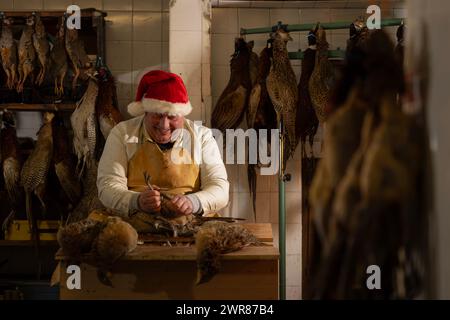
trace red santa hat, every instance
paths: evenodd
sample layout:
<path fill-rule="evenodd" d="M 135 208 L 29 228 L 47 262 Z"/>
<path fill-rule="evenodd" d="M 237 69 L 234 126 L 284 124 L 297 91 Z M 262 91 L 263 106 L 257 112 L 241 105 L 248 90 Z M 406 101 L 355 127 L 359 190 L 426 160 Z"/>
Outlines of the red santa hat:
<path fill-rule="evenodd" d="M 146 112 L 165 113 L 173 115 L 187 115 L 192 111 L 192 107 L 190 103 L 186 88 L 181 77 L 175 74 L 159 70 L 154 70 L 145 74 L 140 81 L 137 91 L 135 102 L 130 103 L 128 106 L 128 112 L 133 116 L 139 116 Z"/>

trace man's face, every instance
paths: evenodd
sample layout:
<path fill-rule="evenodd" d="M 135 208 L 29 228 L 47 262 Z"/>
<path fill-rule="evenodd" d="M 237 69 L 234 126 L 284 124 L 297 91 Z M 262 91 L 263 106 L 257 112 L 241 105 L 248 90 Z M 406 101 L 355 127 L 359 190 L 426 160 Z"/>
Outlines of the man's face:
<path fill-rule="evenodd" d="M 183 128 L 184 122 L 184 116 L 175 116 L 166 114 L 157 113 L 153 113 L 147 112 L 144 119 L 146 129 L 152 139 L 156 142 L 161 144 L 170 142 L 172 134 L 174 130 Z"/>

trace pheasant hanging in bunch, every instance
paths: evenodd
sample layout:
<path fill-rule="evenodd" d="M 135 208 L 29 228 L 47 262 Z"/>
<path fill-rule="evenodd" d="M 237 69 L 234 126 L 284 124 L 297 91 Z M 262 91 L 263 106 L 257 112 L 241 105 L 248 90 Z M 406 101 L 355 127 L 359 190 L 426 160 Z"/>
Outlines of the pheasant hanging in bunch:
<path fill-rule="evenodd" d="M 271 141 L 271 129 L 276 129 L 277 127 L 275 110 L 268 93 L 266 84 L 266 80 L 271 67 L 271 63 L 272 49 L 267 45 L 261 52 L 259 57 L 258 72 L 255 83 L 250 94 L 249 105 L 247 112 L 247 126 L 256 130 L 259 139 L 263 138 L 259 134 L 259 130 L 262 129 L 268 130 L 267 141 L 269 145 Z M 253 209 L 256 214 L 256 193 L 257 175 L 256 170 L 259 164 L 254 164 L 248 163 L 247 168 L 247 173 L 250 193 L 252 194 Z"/>
<path fill-rule="evenodd" d="M 78 79 L 80 76 L 84 78 L 87 70 L 91 67 L 91 63 L 85 49 L 83 41 L 79 37 L 78 30 L 74 28 L 75 29 L 66 29 L 65 34 L 65 45 L 66 51 L 72 66 L 74 73 L 74 77 L 72 81 L 72 95 L 75 96 L 76 94 L 76 87 Z"/>
<path fill-rule="evenodd" d="M 36 220 L 36 216 L 32 212 L 31 206 L 32 202 L 32 194 L 35 194 L 38 198 L 45 213 L 47 205 L 46 207 L 44 196 L 46 191 L 48 174 L 53 155 L 53 149 L 52 122 L 55 114 L 46 111 L 44 114 L 43 124 L 38 133 L 38 138 L 35 147 L 30 155 L 24 163 L 21 174 L 21 183 L 24 188 L 26 196 L 26 210 L 31 229 L 37 230 L 33 222 Z"/>
<path fill-rule="evenodd" d="M 92 162 L 93 162 L 96 148 L 98 130 L 97 127 L 97 122 L 95 114 L 95 106 L 98 94 L 98 86 L 96 81 L 90 78 L 86 91 L 84 95 L 78 103 L 76 108 L 70 118 L 73 131 L 73 144 L 76 155 L 78 159 L 77 167 L 80 180 L 87 164 L 88 168 Z"/>
<path fill-rule="evenodd" d="M 17 55 L 17 47 L 14 39 L 13 38 L 12 29 L 13 19 L 10 17 L 5 17 L 3 16 L 1 21 L 2 25 L 0 40 L 0 50 L 2 65 L 7 77 L 7 81 L 6 85 L 9 90 L 11 90 L 15 88 L 17 80 L 17 62 L 18 64 Z"/>
<path fill-rule="evenodd" d="M 53 122 L 53 139 L 54 143 L 53 162 L 57 178 L 72 207 L 74 207 L 78 202 L 81 196 L 81 184 L 76 175 L 75 165 L 73 160 L 69 141 L 68 132 L 60 115 L 57 115 Z"/>
<path fill-rule="evenodd" d="M 64 94 L 64 80 L 67 73 L 68 67 L 68 59 L 65 47 L 65 17 L 62 17 L 59 25 L 54 46 L 50 53 L 50 65 L 51 75 L 54 80 L 54 91 L 55 95 L 59 97 Z"/>
<path fill-rule="evenodd" d="M 35 17 L 36 16 L 32 15 L 27 18 L 25 27 L 22 33 L 19 43 L 18 52 L 19 62 L 18 66 L 19 80 L 17 86 L 17 91 L 22 93 L 24 86 L 25 82 L 28 77 L 33 77 L 34 67 L 36 55 L 35 49 L 33 45 L 33 38 L 35 21 Z"/>
<path fill-rule="evenodd" d="M 48 69 L 50 47 L 44 25 L 40 19 L 40 15 L 36 14 L 35 17 L 35 32 L 33 35 L 33 45 L 36 52 L 40 67 L 39 73 L 36 80 L 36 83 L 39 87 L 43 82 L 45 77 Z"/>
<path fill-rule="evenodd" d="M 12 211 L 4 223 L 3 228 L 5 231 L 17 212 L 22 209 L 23 195 L 23 190 L 20 184 L 20 176 L 22 165 L 22 159 L 19 147 L 16 130 L 16 123 L 13 114 L 5 109 L 2 118 L 3 128 L 1 129 L 0 136 L 0 142 L 2 165 L 2 173 Z"/>
<path fill-rule="evenodd" d="M 253 41 L 247 43 L 243 38 L 236 38 L 235 43 L 235 51 L 230 62 L 231 75 L 228 83 L 225 89 L 221 95 L 211 115 L 211 126 L 224 132 L 227 129 L 236 129 L 239 125 L 247 108 L 249 94 L 252 87 L 252 84 L 250 76 L 250 60 L 252 56 Z"/>
<path fill-rule="evenodd" d="M 308 43 L 309 47 L 305 51 L 301 66 L 301 74 L 298 86 L 298 97 L 299 95 L 296 122 L 296 134 L 297 140 L 300 140 L 302 145 L 302 156 L 305 157 L 305 143 L 308 136 L 311 150 L 313 150 L 313 140 L 318 128 L 319 123 L 312 104 L 309 89 L 309 82 L 315 66 L 316 52 L 316 34 L 317 30 L 310 32 L 308 36 Z"/>
<path fill-rule="evenodd" d="M 319 24 L 318 26 L 316 35 L 317 39 L 317 48 L 315 66 L 309 82 L 309 90 L 311 101 L 316 113 L 316 115 L 320 123 L 325 123 L 328 116 L 328 107 L 331 90 L 334 82 L 334 71 L 333 66 L 328 59 L 328 51 L 329 45 L 326 38 L 325 30 Z"/>
<path fill-rule="evenodd" d="M 106 140 L 112 128 L 120 122 L 123 121 L 123 117 L 118 109 L 118 105 L 116 87 L 114 78 L 110 72 L 105 68 L 100 68 L 97 76 L 98 82 L 98 96 L 95 109 L 96 109 L 96 113 L 99 124 L 100 130 Z"/>
<path fill-rule="evenodd" d="M 293 154 L 297 145 L 296 132 L 296 119 L 298 95 L 296 77 L 291 65 L 288 55 L 287 46 L 287 42 L 292 40 L 289 34 L 281 28 L 270 36 L 273 38 L 272 50 L 272 65 L 266 83 L 268 92 L 276 112 L 278 123 L 281 119 L 286 129 L 284 149 L 284 163 L 281 164 L 284 168 L 287 161 Z"/>

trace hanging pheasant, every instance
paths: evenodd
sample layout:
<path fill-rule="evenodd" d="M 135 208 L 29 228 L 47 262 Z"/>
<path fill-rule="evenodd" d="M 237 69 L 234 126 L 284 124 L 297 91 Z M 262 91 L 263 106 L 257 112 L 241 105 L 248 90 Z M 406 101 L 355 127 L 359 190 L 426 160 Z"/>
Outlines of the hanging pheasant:
<path fill-rule="evenodd" d="M 312 280 L 315 288 L 315 298 L 342 299 L 406 299 L 414 297 L 419 291 L 423 277 L 422 268 L 423 259 L 421 239 L 423 235 L 423 214 L 420 210 L 422 204 L 420 176 L 423 160 L 423 129 L 417 124 L 421 122 L 404 114 L 398 102 L 397 95 L 403 84 L 403 76 L 388 35 L 382 31 L 374 31 L 369 36 L 365 44 L 363 61 L 364 75 L 358 78 L 351 90 L 350 98 L 358 91 L 359 100 L 365 104 L 367 110 L 360 135 L 361 143 L 353 155 L 345 173 L 337 187 L 332 205 L 329 232 L 325 233 L 325 245 L 321 257 L 321 264 Z M 358 290 L 367 278 L 366 267 L 373 264 L 379 266 L 385 275 L 382 281 L 383 290 L 376 292 L 368 290 Z M 338 108 L 331 116 L 328 125 L 349 106 L 344 105 Z M 325 141 L 325 149 L 330 145 Z M 342 128 L 347 127 L 343 121 Z"/>
<path fill-rule="evenodd" d="M 329 99 L 329 113 L 333 113 L 337 108 L 345 103 L 351 90 L 355 84 L 363 80 L 365 76 L 366 72 L 364 65 L 364 59 L 366 56 L 366 46 L 367 40 L 370 34 L 369 30 L 366 26 L 364 21 L 360 20 L 356 20 L 351 24 L 349 32 L 350 36 L 347 42 L 346 55 L 342 69 L 338 74 L 337 78 Z"/>
<path fill-rule="evenodd" d="M 72 160 L 72 155 L 70 148 L 69 140 L 67 130 L 64 125 L 63 119 L 59 116 L 56 116 L 53 122 L 53 139 L 54 143 L 53 162 L 58 180 L 63 190 L 73 207 L 77 204 L 81 196 L 81 184 L 76 175 L 75 166 Z"/>
<path fill-rule="evenodd" d="M 124 120 L 118 108 L 117 95 L 114 77 L 112 75 L 106 68 L 100 68 L 98 76 L 98 96 L 95 109 L 96 111 L 97 118 L 99 122 L 99 126 L 104 138 L 106 140 L 112 128 L 117 124 Z"/>
<path fill-rule="evenodd" d="M 33 44 L 33 36 L 34 32 L 35 16 L 32 15 L 28 17 L 26 21 L 26 25 L 22 33 L 19 43 L 18 52 L 19 62 L 18 66 L 19 80 L 17 86 L 17 91 L 22 93 L 24 84 L 28 77 L 33 77 L 34 66 L 36 54 Z"/>
<path fill-rule="evenodd" d="M 317 117 L 313 108 L 309 91 L 309 82 L 314 69 L 316 56 L 316 34 L 317 30 L 310 32 L 308 36 L 308 43 L 309 47 L 305 51 L 301 66 L 301 74 L 298 86 L 298 97 L 299 95 L 296 120 L 296 139 L 301 141 L 302 151 L 302 156 L 305 157 L 306 150 L 305 147 L 306 139 L 309 138 L 310 149 L 313 150 L 313 141 L 319 125 Z"/>
<path fill-rule="evenodd" d="M 17 212 L 21 209 L 23 200 L 23 191 L 20 184 L 20 176 L 22 164 L 22 159 L 19 148 L 16 131 L 16 124 L 14 116 L 11 112 L 5 110 L 2 117 L 3 127 L 0 133 L 0 142 L 2 165 L 2 173 L 12 211 L 9 216 L 5 219 L 3 226 L 3 230 L 6 230 L 9 224 Z"/>
<path fill-rule="evenodd" d="M 252 55 L 253 41 L 246 43 L 244 39 L 240 38 L 236 38 L 235 43 L 235 51 L 232 57 L 230 64 L 231 73 L 229 81 L 225 89 L 221 95 L 212 113 L 211 120 L 211 126 L 224 132 L 227 129 L 234 129 L 238 127 L 244 115 L 245 110 L 247 109 L 248 99 L 252 85 L 250 77 L 249 64 Z"/>
<path fill-rule="evenodd" d="M 82 182 L 82 194 L 81 198 L 75 208 L 70 213 L 67 220 L 68 223 L 77 222 L 82 220 L 88 217 L 89 213 L 94 210 L 102 210 L 105 208 L 101 202 L 98 197 L 97 180 L 98 163 L 94 158 L 88 167 L 84 171 L 84 173 L 81 178 Z"/>
<path fill-rule="evenodd" d="M 14 39 L 13 38 L 12 29 L 13 19 L 10 17 L 3 17 L 2 22 L 2 27 L 0 39 L 0 49 L 2 65 L 7 77 L 7 81 L 6 86 L 11 90 L 15 88 L 17 80 L 17 47 Z"/>
<path fill-rule="evenodd" d="M 91 67 L 91 63 L 85 49 L 83 41 L 79 39 L 78 30 L 74 28 L 75 29 L 66 29 L 65 34 L 65 45 L 66 51 L 72 66 L 74 73 L 74 77 L 72 81 L 72 95 L 76 96 L 75 95 L 77 81 L 80 76 L 84 77 L 87 70 Z"/>
<path fill-rule="evenodd" d="M 75 111 L 71 114 L 71 123 L 73 131 L 73 144 L 76 155 L 78 159 L 77 168 L 79 178 L 81 178 L 83 174 L 86 165 L 89 166 L 94 158 L 97 139 L 97 126 L 95 112 L 95 106 L 98 93 L 98 86 L 95 80 L 90 79 L 85 94 L 77 104 Z"/>
<path fill-rule="evenodd" d="M 40 19 L 40 15 L 36 14 L 35 17 L 35 32 L 33 35 L 33 45 L 37 55 L 38 60 L 40 65 L 40 69 L 36 81 L 36 83 L 39 87 L 43 82 L 47 72 L 49 61 L 49 55 L 50 47 L 44 25 Z"/>
<path fill-rule="evenodd" d="M 316 115 L 320 123 L 326 122 L 328 110 L 327 112 L 330 94 L 334 81 L 334 72 L 332 64 L 328 59 L 328 51 L 329 45 L 326 39 L 326 33 L 319 23 L 317 33 L 317 48 L 315 66 L 309 82 L 309 90 L 311 101 L 316 113 Z"/>
<path fill-rule="evenodd" d="M 65 47 L 65 19 L 66 18 L 62 17 L 59 25 L 55 43 L 50 53 L 50 65 L 51 75 L 54 80 L 54 91 L 55 95 L 59 97 L 64 94 L 64 81 L 68 68 L 68 59 Z"/>
<path fill-rule="evenodd" d="M 47 184 L 47 179 L 50 166 L 52 159 L 53 149 L 52 126 L 53 113 L 46 112 L 44 113 L 43 124 L 38 133 L 38 138 L 34 149 L 25 162 L 22 169 L 21 176 L 21 184 L 25 191 L 25 195 L 26 199 L 25 203 L 28 222 L 31 233 L 31 237 L 35 243 L 39 269 L 38 274 L 40 274 L 40 256 L 39 243 L 40 237 L 37 222 L 38 218 L 36 212 L 32 212 L 32 194 L 36 195 L 40 202 L 44 215 L 45 215 L 47 208 L 44 197 L 46 192 Z"/>
<path fill-rule="evenodd" d="M 262 129 L 268 130 L 267 141 L 270 146 L 271 129 L 276 129 L 277 127 L 275 110 L 267 91 L 266 80 L 270 70 L 271 64 L 271 48 L 267 45 L 261 52 L 259 57 L 258 72 L 255 83 L 250 94 L 249 105 L 247 112 L 247 126 L 256 130 L 259 139 L 262 139 L 259 135 L 259 130 Z M 253 208 L 256 216 L 256 193 L 257 175 L 256 170 L 259 164 L 254 164 L 248 163 L 247 168 L 247 173 L 250 193 L 252 194 Z M 270 147 L 266 149 L 270 151 Z"/>
<path fill-rule="evenodd" d="M 284 155 L 284 163 L 281 165 L 285 166 L 286 162 L 293 154 L 297 145 L 296 136 L 296 119 L 298 95 L 296 77 L 289 60 L 287 48 L 287 42 L 292 40 L 289 34 L 282 29 L 270 34 L 273 40 L 272 51 L 272 65 L 266 82 L 269 95 L 277 114 L 277 121 L 282 120 L 286 129 Z"/>

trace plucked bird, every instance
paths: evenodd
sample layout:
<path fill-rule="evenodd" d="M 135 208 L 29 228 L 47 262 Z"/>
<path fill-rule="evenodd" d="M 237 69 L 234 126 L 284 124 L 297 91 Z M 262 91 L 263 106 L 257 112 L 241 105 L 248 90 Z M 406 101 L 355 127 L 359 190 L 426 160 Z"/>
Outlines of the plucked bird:
<path fill-rule="evenodd" d="M 44 26 L 42 22 L 39 14 L 35 14 L 35 31 L 33 35 L 33 44 L 39 63 L 40 67 L 36 82 L 39 87 L 43 82 L 47 72 L 49 63 L 49 57 L 50 47 L 49 43 L 47 39 L 47 33 Z"/>
<path fill-rule="evenodd" d="M 250 60 L 252 56 L 253 41 L 247 42 L 241 38 L 236 38 L 235 43 L 235 51 L 230 62 L 231 75 L 228 83 L 215 106 L 211 116 L 211 126 L 224 132 L 227 129 L 233 129 L 237 128 L 242 120 L 248 104 L 248 98 L 252 85 L 250 74 Z"/>
<path fill-rule="evenodd" d="M 7 77 L 6 87 L 11 90 L 15 88 L 17 80 L 17 66 L 18 62 L 17 53 L 17 46 L 15 41 L 13 38 L 12 29 L 13 19 L 10 17 L 3 17 L 2 22 L 2 27 L 0 39 L 0 49 L 2 65 Z"/>
<path fill-rule="evenodd" d="M 34 67 L 36 57 L 36 53 L 35 49 L 33 45 L 33 38 L 35 21 L 35 17 L 36 16 L 32 15 L 27 18 L 25 27 L 19 40 L 18 55 L 19 60 L 18 67 L 19 80 L 17 86 L 17 91 L 22 93 L 25 82 L 28 77 L 33 77 Z"/>
<path fill-rule="evenodd" d="M 287 46 L 287 42 L 292 40 L 289 34 L 282 29 L 280 29 L 270 35 L 273 40 L 272 47 L 272 65 L 266 83 L 269 95 L 277 114 L 277 124 L 281 119 L 286 130 L 284 150 L 284 163 L 281 165 L 285 166 L 286 162 L 293 154 L 297 145 L 296 136 L 296 119 L 298 95 L 296 77 L 291 65 L 288 55 Z"/>

